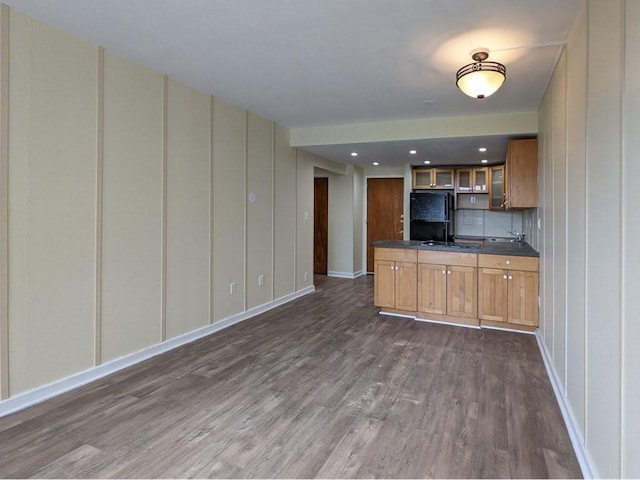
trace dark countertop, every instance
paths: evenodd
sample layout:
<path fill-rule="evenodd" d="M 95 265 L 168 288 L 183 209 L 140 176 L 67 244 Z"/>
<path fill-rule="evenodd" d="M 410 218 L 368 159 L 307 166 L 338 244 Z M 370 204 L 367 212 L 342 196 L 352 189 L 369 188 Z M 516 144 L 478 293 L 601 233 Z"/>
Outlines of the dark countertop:
<path fill-rule="evenodd" d="M 479 246 L 448 244 L 439 244 L 427 245 L 422 241 L 400 241 L 386 240 L 371 243 L 373 246 L 379 248 L 392 248 L 424 250 L 484 254 L 521 256 L 534 257 L 539 257 L 539 253 L 527 243 L 507 242 L 485 242 L 484 246 Z"/>

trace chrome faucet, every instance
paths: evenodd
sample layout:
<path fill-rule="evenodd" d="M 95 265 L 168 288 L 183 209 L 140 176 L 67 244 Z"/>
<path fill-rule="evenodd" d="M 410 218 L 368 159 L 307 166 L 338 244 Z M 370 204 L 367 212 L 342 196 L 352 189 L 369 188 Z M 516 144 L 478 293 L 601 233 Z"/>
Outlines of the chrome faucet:
<path fill-rule="evenodd" d="M 508 233 L 515 237 L 517 240 L 517 242 L 521 243 L 525 242 L 525 234 L 523 233 L 508 231 Z"/>

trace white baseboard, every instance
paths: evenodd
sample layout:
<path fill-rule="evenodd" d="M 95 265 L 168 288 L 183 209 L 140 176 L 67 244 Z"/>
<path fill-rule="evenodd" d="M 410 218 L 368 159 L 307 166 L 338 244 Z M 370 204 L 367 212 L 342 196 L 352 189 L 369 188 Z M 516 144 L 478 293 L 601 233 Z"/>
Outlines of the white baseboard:
<path fill-rule="evenodd" d="M 213 324 L 205 326 L 128 355 L 110 361 L 26 392 L 18 394 L 0 402 L 0 417 L 5 416 L 90 383 L 111 374 L 183 345 L 187 344 L 246 320 L 315 291 L 315 287 L 312 285 L 303 289 L 275 300 L 221 320 Z"/>
<path fill-rule="evenodd" d="M 390 316 L 395 317 L 413 319 L 411 320 L 416 320 L 416 317 L 411 315 L 390 312 L 380 311 L 379 314 L 382 315 Z"/>
<path fill-rule="evenodd" d="M 527 334 L 532 335 L 536 335 L 538 330 L 533 331 L 523 330 L 504 328 L 492 326 L 482 325 L 480 327 L 481 329 L 492 330 L 508 332 L 513 333 Z"/>
<path fill-rule="evenodd" d="M 437 320 L 433 320 L 417 316 L 413 318 L 419 322 L 436 324 L 446 326 L 450 326 L 466 328 L 481 330 L 481 326 L 470 325 L 445 321 Z"/>
<path fill-rule="evenodd" d="M 332 277 L 340 278 L 353 279 L 357 278 L 365 274 L 364 273 L 361 269 L 360 271 L 356 272 L 348 272 L 332 271 L 328 271 L 327 276 Z"/>
<path fill-rule="evenodd" d="M 581 469 L 584 479 L 595 478 L 600 478 L 595 468 L 592 460 L 580 431 L 572 409 L 563 392 L 562 383 L 559 378 L 551 360 L 551 357 L 541 337 L 540 329 L 536 333 L 536 338 L 550 382 L 562 414 L 572 445 Z"/>

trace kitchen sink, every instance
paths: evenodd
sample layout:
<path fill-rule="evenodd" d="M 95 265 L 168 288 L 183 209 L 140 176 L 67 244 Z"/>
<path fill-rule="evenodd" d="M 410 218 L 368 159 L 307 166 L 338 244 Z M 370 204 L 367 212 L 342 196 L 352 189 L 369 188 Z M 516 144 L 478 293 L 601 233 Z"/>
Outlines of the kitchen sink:
<path fill-rule="evenodd" d="M 489 237 L 484 241 L 494 243 L 517 243 L 517 239 L 515 238 L 495 237 Z"/>

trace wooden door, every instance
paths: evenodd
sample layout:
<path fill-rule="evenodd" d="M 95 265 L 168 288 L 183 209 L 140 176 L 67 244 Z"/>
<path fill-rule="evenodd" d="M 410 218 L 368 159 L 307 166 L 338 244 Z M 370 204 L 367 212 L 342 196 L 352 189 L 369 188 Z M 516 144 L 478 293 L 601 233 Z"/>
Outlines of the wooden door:
<path fill-rule="evenodd" d="M 478 317 L 482 320 L 486 320 L 500 322 L 507 322 L 507 272 L 501 269 L 484 268 L 480 268 L 478 278 Z"/>
<path fill-rule="evenodd" d="M 388 308 L 395 308 L 395 262 L 384 260 L 376 260 L 375 265 L 374 296 L 374 304 L 379 307 Z"/>
<path fill-rule="evenodd" d="M 519 325 L 538 326 L 538 274 L 534 272 L 518 271 L 508 271 L 508 322 Z"/>
<path fill-rule="evenodd" d="M 327 274 L 328 256 L 328 178 L 314 178 L 314 274 Z"/>
<path fill-rule="evenodd" d="M 446 314 L 446 302 L 447 298 L 446 287 L 446 266 L 433 264 L 419 264 L 418 271 L 418 311 L 423 312 L 443 315 Z"/>
<path fill-rule="evenodd" d="M 396 309 L 415 312 L 417 308 L 417 263 L 412 263 L 396 262 L 395 271 L 396 275 L 395 282 L 395 293 Z"/>
<path fill-rule="evenodd" d="M 382 240 L 402 240 L 404 223 L 403 208 L 404 180 L 400 178 L 368 178 L 367 183 L 367 272 L 374 272 L 374 248 L 370 243 Z"/>
<path fill-rule="evenodd" d="M 455 316 L 471 318 L 477 318 L 477 269 L 474 267 L 460 266 L 449 266 L 447 270 L 447 314 Z"/>

